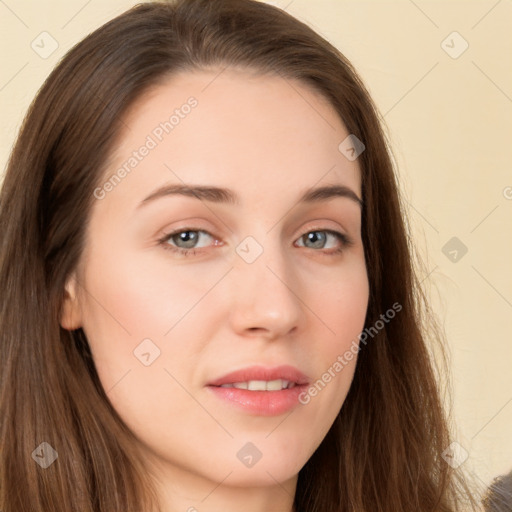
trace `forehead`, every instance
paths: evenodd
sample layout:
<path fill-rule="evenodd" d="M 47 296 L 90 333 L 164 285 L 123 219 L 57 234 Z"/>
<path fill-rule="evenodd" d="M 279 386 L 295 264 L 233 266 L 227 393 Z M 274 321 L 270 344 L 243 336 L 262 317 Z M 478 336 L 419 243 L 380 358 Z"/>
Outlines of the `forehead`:
<path fill-rule="evenodd" d="M 168 182 L 209 183 L 231 188 L 238 188 L 243 200 L 245 191 L 250 191 L 253 199 L 269 193 L 284 193 L 283 186 L 294 193 L 324 182 L 350 185 L 355 191 L 360 191 L 360 171 L 358 162 L 348 160 L 338 147 L 349 134 L 338 114 L 325 97 L 302 82 L 272 75 L 259 74 L 253 71 L 229 68 L 225 69 L 182 71 L 150 89 L 135 102 L 123 119 L 124 128 L 106 173 L 106 178 L 124 165 L 130 176 L 121 183 L 124 200 L 132 202 L 151 191 L 154 187 Z"/>

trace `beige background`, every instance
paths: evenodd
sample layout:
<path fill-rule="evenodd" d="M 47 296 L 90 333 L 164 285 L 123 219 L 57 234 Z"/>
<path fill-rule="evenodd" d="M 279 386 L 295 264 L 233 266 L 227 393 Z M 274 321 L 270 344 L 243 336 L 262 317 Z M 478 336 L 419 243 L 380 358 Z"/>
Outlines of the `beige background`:
<path fill-rule="evenodd" d="M 346 54 L 360 72 L 385 119 L 399 168 L 401 186 L 410 209 L 414 238 L 427 263 L 424 284 L 445 327 L 449 344 L 453 371 L 454 409 L 458 442 L 470 453 L 464 467 L 474 472 L 483 484 L 488 484 L 494 476 L 512 470 L 512 313 L 512 175 L 511 171 L 512 113 L 512 33 L 509 29 L 512 10 L 511 0 L 459 1 L 402 1 L 279 0 L 271 2 L 306 22 Z M 0 157 L 2 171 L 24 113 L 40 85 L 66 51 L 88 33 L 135 3 L 127 0 L 42 0 L 0 0 L 0 28 L 3 38 L 0 54 L 0 101 L 2 115 Z M 44 30 L 58 42 L 57 50 L 44 60 L 31 47 L 32 41 L 40 42 Z M 457 237 L 469 250 L 454 263 L 441 251 L 450 238 Z M 466 42 L 470 46 L 458 57 Z"/>

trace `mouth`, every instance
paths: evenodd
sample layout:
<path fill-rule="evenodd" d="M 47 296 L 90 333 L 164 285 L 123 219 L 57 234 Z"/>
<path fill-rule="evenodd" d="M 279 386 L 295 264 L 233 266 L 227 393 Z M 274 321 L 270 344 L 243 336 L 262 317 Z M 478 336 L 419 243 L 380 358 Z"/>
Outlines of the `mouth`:
<path fill-rule="evenodd" d="M 215 396 L 221 399 L 223 403 L 233 407 L 245 413 L 258 416 L 273 416 L 285 413 L 299 404 L 299 395 L 307 388 L 309 381 L 308 377 L 296 368 L 288 365 L 273 368 L 268 368 L 260 366 L 255 366 L 230 373 L 211 382 L 206 386 Z"/>

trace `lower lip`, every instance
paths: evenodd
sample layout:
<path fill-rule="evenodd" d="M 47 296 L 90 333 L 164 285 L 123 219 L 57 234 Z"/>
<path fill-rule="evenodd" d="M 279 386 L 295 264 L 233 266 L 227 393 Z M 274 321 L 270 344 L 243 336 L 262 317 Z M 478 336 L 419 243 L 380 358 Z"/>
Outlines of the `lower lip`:
<path fill-rule="evenodd" d="M 235 388 L 228 388 L 213 386 L 206 387 L 218 397 L 230 403 L 236 407 L 246 412 L 262 416 L 276 416 L 284 413 L 296 407 L 299 403 L 299 396 L 307 387 L 307 385 L 297 385 L 290 389 L 285 389 L 278 391 L 252 391 Z"/>

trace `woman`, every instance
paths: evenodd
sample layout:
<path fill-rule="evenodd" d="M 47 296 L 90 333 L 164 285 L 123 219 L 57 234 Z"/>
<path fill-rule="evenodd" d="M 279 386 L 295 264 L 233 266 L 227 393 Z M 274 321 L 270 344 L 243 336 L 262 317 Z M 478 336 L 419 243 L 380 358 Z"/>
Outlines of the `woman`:
<path fill-rule="evenodd" d="M 0 285 L 4 293 L 0 309 L 2 363 L 0 509 L 18 511 L 212 511 L 241 509 L 252 511 L 455 511 L 473 502 L 462 477 L 441 456 L 451 443 L 425 336 L 428 310 L 415 277 L 389 150 L 372 100 L 348 59 L 313 31 L 281 10 L 250 0 L 186 0 L 139 5 L 95 31 L 70 51 L 46 81 L 30 109 L 10 159 L 0 198 L 1 252 Z"/>

